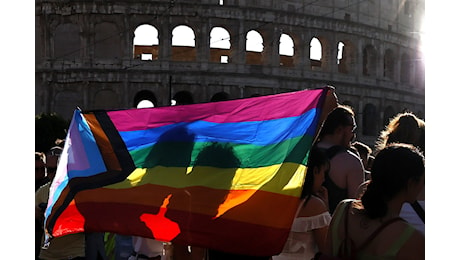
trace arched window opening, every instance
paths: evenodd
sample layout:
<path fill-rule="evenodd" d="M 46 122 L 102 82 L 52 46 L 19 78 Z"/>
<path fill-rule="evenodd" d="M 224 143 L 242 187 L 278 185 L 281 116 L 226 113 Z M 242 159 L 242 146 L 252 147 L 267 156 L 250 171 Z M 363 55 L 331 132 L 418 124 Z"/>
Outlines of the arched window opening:
<path fill-rule="evenodd" d="M 100 90 L 95 94 L 94 101 L 94 109 L 117 109 L 119 108 L 118 101 L 118 95 L 112 90 Z"/>
<path fill-rule="evenodd" d="M 136 109 L 137 108 L 147 108 L 154 107 L 154 105 L 152 101 L 148 100 L 141 100 L 137 105 Z"/>
<path fill-rule="evenodd" d="M 292 38 L 288 35 L 283 33 L 280 37 L 279 53 L 280 55 L 293 56 L 294 54 L 294 42 Z"/>
<path fill-rule="evenodd" d="M 193 30 L 193 29 L 188 26 L 184 25 L 180 25 L 176 27 L 175 27 L 172 32 L 172 46 L 184 46 L 195 47 L 195 34 Z"/>
<path fill-rule="evenodd" d="M 210 33 L 210 58 L 211 62 L 225 63 L 229 63 L 229 58 L 231 45 L 230 40 L 230 36 L 229 32 L 225 29 L 221 27 L 213 27 Z"/>
<path fill-rule="evenodd" d="M 230 94 L 224 91 L 220 91 L 212 95 L 210 101 L 211 102 L 225 101 L 230 100 Z"/>
<path fill-rule="evenodd" d="M 294 46 L 294 42 L 292 38 L 288 35 L 283 33 L 280 37 L 279 49 L 280 59 L 280 64 L 281 66 L 285 66 L 292 67 L 293 65 Z"/>
<path fill-rule="evenodd" d="M 349 71 L 348 65 L 349 61 L 347 60 L 347 56 L 348 54 L 345 47 L 346 46 L 344 42 L 340 41 L 337 46 L 337 60 L 338 72 L 343 73 L 348 73 Z"/>
<path fill-rule="evenodd" d="M 97 58 L 108 59 L 112 59 L 122 57 L 122 50 L 120 45 L 120 41 L 117 40 L 119 34 L 116 25 L 113 23 L 104 22 L 102 23 L 96 24 L 95 29 L 95 33 L 94 56 Z"/>
<path fill-rule="evenodd" d="M 135 59 L 148 60 L 158 60 L 158 50 L 159 50 L 158 46 L 159 42 L 158 37 L 158 30 L 154 26 L 147 24 L 142 25 L 138 26 L 134 32 L 134 37 L 133 41 L 134 47 L 133 46 L 134 52 L 133 56 Z"/>
<path fill-rule="evenodd" d="M 376 51 L 374 47 L 370 45 L 369 45 L 364 48 L 363 53 L 363 75 L 366 76 L 376 76 L 377 60 L 377 55 Z"/>
<path fill-rule="evenodd" d="M 313 69 L 317 68 L 321 68 L 322 51 L 322 47 L 321 43 L 318 38 L 314 37 L 313 37 L 310 42 L 310 56 L 311 68 Z"/>
<path fill-rule="evenodd" d="M 75 24 L 69 23 L 65 23 L 67 24 L 62 24 L 57 27 L 54 34 L 54 58 L 61 60 L 72 60 L 80 57 L 80 49 L 81 51 L 79 27 Z"/>
<path fill-rule="evenodd" d="M 354 43 L 348 40 L 343 40 L 338 42 L 337 47 L 337 60 L 338 72 L 341 73 L 347 74 L 353 71 L 356 63 L 356 59 L 355 54 L 356 54 L 356 50 L 354 46 Z"/>
<path fill-rule="evenodd" d="M 74 86 L 74 91 L 69 90 L 65 90 L 61 92 L 59 92 L 53 97 L 54 103 L 54 107 L 51 103 L 52 107 L 52 111 L 60 111 L 60 113 L 63 117 L 67 119 L 71 119 L 76 106 L 76 105 L 80 106 L 84 104 L 83 97 L 79 91 L 78 86 Z M 71 100 L 74 102 L 69 102 L 69 100 Z M 57 88 L 60 85 L 56 85 Z"/>
<path fill-rule="evenodd" d="M 394 55 L 392 50 L 389 49 L 385 51 L 384 60 L 384 77 L 388 78 L 389 79 L 394 79 L 394 64 L 395 60 L 394 59 Z"/>
<path fill-rule="evenodd" d="M 247 33 L 246 40 L 246 62 L 247 64 L 258 65 L 262 64 L 262 52 L 264 47 L 263 44 L 263 38 L 260 33 L 254 30 L 252 30 Z"/>
<path fill-rule="evenodd" d="M 188 26 L 184 25 L 179 25 L 173 29 L 172 34 L 172 59 L 175 61 L 196 61 L 195 38 L 195 34 L 192 28 Z"/>
<path fill-rule="evenodd" d="M 376 107 L 372 104 L 366 104 L 363 111 L 363 127 L 362 131 L 363 135 L 372 136 L 376 135 L 377 133 L 377 120 L 378 116 Z"/>
<path fill-rule="evenodd" d="M 176 92 L 172 98 L 171 103 L 172 106 L 179 105 L 184 105 L 193 104 L 195 103 L 194 100 L 193 94 L 189 91 L 185 90 L 181 90 L 181 91 Z"/>
<path fill-rule="evenodd" d="M 382 124 L 382 128 L 386 126 L 389 122 L 391 118 L 393 118 L 396 114 L 395 109 L 391 106 L 389 106 L 385 108 L 383 118 Z"/>
<path fill-rule="evenodd" d="M 133 107 L 137 108 L 156 107 L 157 105 L 157 99 L 155 95 L 155 94 L 148 90 L 143 90 L 136 93 L 136 94 L 133 101 Z"/>
<path fill-rule="evenodd" d="M 246 44 L 246 51 L 262 52 L 263 50 L 263 39 L 260 33 L 254 30 L 252 30 L 247 33 Z"/>
<path fill-rule="evenodd" d="M 401 58 L 401 62 L 400 79 L 401 83 L 409 83 L 410 81 L 410 76 L 411 62 L 410 58 L 408 54 L 404 53 Z"/>
<path fill-rule="evenodd" d="M 338 44 L 337 57 L 337 64 L 340 64 L 343 58 L 344 58 L 343 54 L 344 46 L 345 44 L 343 42 L 339 42 Z"/>

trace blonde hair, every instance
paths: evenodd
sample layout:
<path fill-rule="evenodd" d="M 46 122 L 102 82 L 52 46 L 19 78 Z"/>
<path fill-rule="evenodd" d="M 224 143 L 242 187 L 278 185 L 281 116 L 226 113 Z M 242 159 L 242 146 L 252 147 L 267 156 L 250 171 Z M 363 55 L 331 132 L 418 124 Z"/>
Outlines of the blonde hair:
<path fill-rule="evenodd" d="M 410 112 L 406 112 L 398 114 L 390 120 L 383 131 L 381 131 L 380 135 L 376 143 L 376 151 L 380 151 L 390 144 L 395 143 L 402 143 L 411 144 L 415 146 L 424 152 L 425 126 L 425 122 L 414 114 Z"/>

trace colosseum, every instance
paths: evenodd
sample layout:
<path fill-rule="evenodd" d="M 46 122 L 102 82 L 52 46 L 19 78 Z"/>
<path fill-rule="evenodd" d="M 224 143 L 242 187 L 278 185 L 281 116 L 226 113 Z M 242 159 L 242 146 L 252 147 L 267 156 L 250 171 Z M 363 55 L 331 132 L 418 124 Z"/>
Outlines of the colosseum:
<path fill-rule="evenodd" d="M 423 118 L 425 111 L 425 77 L 423 54 L 420 50 L 420 28 L 425 12 L 425 0 L 207 0 L 153 1 L 99 0 L 89 1 L 37 0 L 35 9 L 36 39 L 35 114 L 56 112 L 68 120 L 77 106 L 83 110 L 104 109 L 120 109 L 137 107 L 140 101 L 149 100 L 155 106 L 170 106 L 174 94 L 183 90 L 191 92 L 195 102 L 208 102 L 213 94 L 224 91 L 233 99 L 295 91 L 329 85 L 334 87 L 340 103 L 352 106 L 357 116 L 358 139 L 370 145 L 391 116 L 408 109 Z M 148 33 L 140 40 L 141 30 Z"/>

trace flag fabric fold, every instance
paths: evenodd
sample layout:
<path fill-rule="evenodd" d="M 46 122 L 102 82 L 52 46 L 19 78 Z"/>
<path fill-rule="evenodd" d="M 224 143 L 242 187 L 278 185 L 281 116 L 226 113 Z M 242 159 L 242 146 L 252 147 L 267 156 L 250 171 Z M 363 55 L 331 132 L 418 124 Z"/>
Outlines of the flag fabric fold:
<path fill-rule="evenodd" d="M 317 89 L 219 102 L 167 107 L 84 112 L 75 110 L 55 177 L 50 189 L 50 195 L 45 215 L 45 230 L 48 238 L 81 232 L 108 232 L 153 238 L 158 240 L 213 249 L 233 253 L 260 256 L 276 255 L 281 252 L 296 213 L 305 176 L 308 154 L 323 118 L 337 103 L 331 86 Z"/>

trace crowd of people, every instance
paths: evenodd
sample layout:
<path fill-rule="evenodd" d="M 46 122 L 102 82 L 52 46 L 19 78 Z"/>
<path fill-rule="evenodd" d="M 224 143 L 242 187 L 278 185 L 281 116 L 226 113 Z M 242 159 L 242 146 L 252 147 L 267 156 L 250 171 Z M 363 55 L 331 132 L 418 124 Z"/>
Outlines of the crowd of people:
<path fill-rule="evenodd" d="M 343 257 L 350 259 L 424 259 L 425 237 L 424 232 L 425 184 L 424 180 L 425 166 L 424 152 L 425 148 L 425 121 L 410 112 L 402 112 L 393 117 L 381 132 L 373 147 L 356 140 L 357 126 L 353 109 L 348 106 L 340 105 L 329 113 L 322 125 L 317 139 L 310 150 L 306 177 L 299 201 L 298 211 L 283 249 L 279 255 L 262 257 L 236 255 L 188 245 L 177 245 L 148 238 L 126 236 L 108 233 L 85 233 L 69 235 L 53 239 L 49 245 L 43 245 L 43 232 L 44 212 L 48 199 L 49 189 L 54 176 L 64 142 L 60 139 L 53 148 L 46 152 L 36 152 L 35 212 L 36 228 L 36 259 L 93 259 L 114 260 L 159 259 L 198 260 L 242 259 L 269 259 L 278 260 L 301 259 L 325 259 L 330 256 Z M 176 105 L 193 104 L 193 99 L 184 91 L 175 96 Z M 223 92 L 211 97 L 211 102 L 228 100 L 229 96 Z"/>

